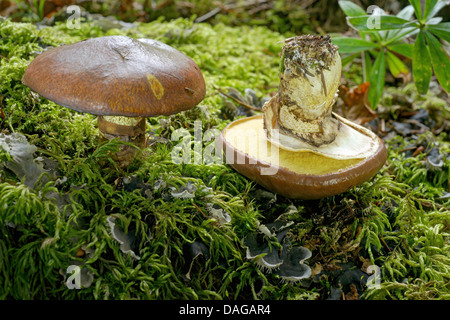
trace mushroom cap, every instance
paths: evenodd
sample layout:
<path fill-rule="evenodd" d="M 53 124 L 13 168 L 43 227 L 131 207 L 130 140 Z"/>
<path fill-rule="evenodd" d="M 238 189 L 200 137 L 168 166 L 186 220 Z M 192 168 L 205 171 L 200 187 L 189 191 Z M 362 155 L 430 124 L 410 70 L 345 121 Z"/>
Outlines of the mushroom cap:
<path fill-rule="evenodd" d="M 158 41 L 149 39 L 134 39 L 124 36 L 108 36 L 90 39 L 50 49 L 37 56 L 29 65 L 22 79 L 23 83 L 42 96 L 63 106 L 82 112 L 105 116 L 149 117 L 159 115 L 169 115 L 192 108 L 205 98 L 206 89 L 204 78 L 197 64 L 189 57 L 172 47 Z"/>
<path fill-rule="evenodd" d="M 340 121 L 362 134 L 368 135 L 376 145 L 366 157 L 361 159 L 334 159 L 312 152 L 296 152 L 277 147 L 268 140 L 263 127 L 262 115 L 255 116 L 236 120 L 225 127 L 217 140 L 218 148 L 222 148 L 227 163 L 237 171 L 271 191 L 289 198 L 309 200 L 323 198 L 341 193 L 372 178 L 384 164 L 387 158 L 387 151 L 381 139 L 368 129 L 357 125 L 339 116 Z"/>

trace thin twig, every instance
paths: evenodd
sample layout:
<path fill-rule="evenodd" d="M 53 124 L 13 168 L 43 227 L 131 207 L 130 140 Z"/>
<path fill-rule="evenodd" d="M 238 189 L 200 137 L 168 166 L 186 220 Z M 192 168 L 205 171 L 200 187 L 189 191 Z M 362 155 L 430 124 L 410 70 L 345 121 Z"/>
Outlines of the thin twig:
<path fill-rule="evenodd" d="M 195 23 L 200 23 L 205 21 L 211 18 L 222 11 L 223 10 L 219 7 L 217 7 L 207 13 L 195 19 Z"/>
<path fill-rule="evenodd" d="M 195 208 L 205 217 L 207 217 L 207 215 L 194 203 L 192 203 Z"/>
<path fill-rule="evenodd" d="M 381 241 L 385 246 L 388 250 L 390 252 L 392 252 L 388 245 L 387 244 L 384 239 L 380 234 L 379 237 Z"/>
<path fill-rule="evenodd" d="M 245 107 L 246 108 L 257 111 L 261 111 L 262 110 L 258 108 L 250 105 L 230 95 L 226 93 L 221 89 L 217 87 L 215 87 L 215 89 L 228 98 Z"/>

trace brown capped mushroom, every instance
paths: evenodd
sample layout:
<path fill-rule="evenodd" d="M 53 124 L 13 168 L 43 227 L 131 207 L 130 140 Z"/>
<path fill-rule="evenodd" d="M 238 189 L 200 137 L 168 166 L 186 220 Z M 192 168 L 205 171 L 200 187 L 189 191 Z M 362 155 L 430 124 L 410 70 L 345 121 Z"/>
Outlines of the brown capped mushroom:
<path fill-rule="evenodd" d="M 119 138 L 123 141 L 131 142 L 142 148 L 145 146 L 146 117 L 174 114 L 192 108 L 204 99 L 206 91 L 205 83 L 202 73 L 196 63 L 189 57 L 172 47 L 155 40 L 145 39 L 134 39 L 123 36 L 106 36 L 83 41 L 50 49 L 36 57 L 29 65 L 23 77 L 22 82 L 40 95 L 61 105 L 80 112 L 90 113 L 98 116 L 98 126 L 105 139 Z M 125 145 L 116 156 L 119 165 L 124 169 L 132 162 L 136 154 L 136 149 Z"/>
<path fill-rule="evenodd" d="M 263 106 L 263 114 L 234 121 L 223 130 L 218 140 L 218 147 L 223 149 L 227 163 L 237 171 L 270 190 L 290 198 L 309 199 L 317 199 L 341 193 L 373 177 L 387 160 L 387 151 L 381 139 L 369 130 L 333 113 L 332 108 L 341 75 L 341 62 L 337 48 L 331 42 L 329 37 L 305 35 L 288 39 L 283 47 L 280 72 L 280 83 L 278 93 Z"/>

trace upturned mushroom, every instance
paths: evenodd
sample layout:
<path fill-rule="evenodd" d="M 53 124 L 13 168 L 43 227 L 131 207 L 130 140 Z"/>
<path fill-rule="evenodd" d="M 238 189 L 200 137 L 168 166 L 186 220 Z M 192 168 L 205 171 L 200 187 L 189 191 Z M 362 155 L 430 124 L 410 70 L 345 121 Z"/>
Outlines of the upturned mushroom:
<path fill-rule="evenodd" d="M 291 198 L 308 199 L 317 199 L 341 193 L 373 177 L 387 160 L 387 151 L 381 139 L 369 130 L 350 121 L 332 112 L 341 75 L 341 62 L 337 46 L 332 44 L 329 36 L 303 35 L 286 40 L 281 53 L 279 92 L 263 105 L 263 115 L 240 119 L 231 123 L 222 131 L 218 144 L 224 151 L 227 163 L 239 172 L 272 191 Z"/>
<path fill-rule="evenodd" d="M 141 148 L 145 147 L 146 118 L 161 115 L 169 115 L 190 109 L 204 99 L 206 91 L 205 82 L 201 71 L 193 60 L 181 52 L 170 46 L 158 41 L 149 39 L 134 39 L 124 36 L 106 36 L 83 41 L 50 49 L 37 56 L 29 65 L 22 79 L 23 83 L 42 96 L 56 103 L 80 112 L 90 113 L 98 116 L 98 127 L 102 134 L 102 139 L 118 138 L 125 142 L 129 142 Z M 114 156 L 121 168 L 126 168 L 135 158 L 137 151 L 136 147 L 125 145 Z"/>

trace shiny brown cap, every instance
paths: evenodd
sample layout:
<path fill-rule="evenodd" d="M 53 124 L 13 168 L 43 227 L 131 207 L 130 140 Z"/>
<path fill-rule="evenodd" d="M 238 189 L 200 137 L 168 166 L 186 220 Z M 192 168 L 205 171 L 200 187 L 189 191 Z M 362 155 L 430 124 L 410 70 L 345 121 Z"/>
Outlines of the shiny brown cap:
<path fill-rule="evenodd" d="M 189 57 L 170 46 L 155 40 L 145 39 L 138 40 L 123 36 L 106 36 L 83 41 L 50 49 L 36 57 L 29 65 L 22 79 L 23 83 L 42 96 L 58 104 L 78 111 L 97 115 L 147 117 L 172 114 L 192 108 L 204 99 L 206 91 L 204 78 L 197 64 Z"/>

